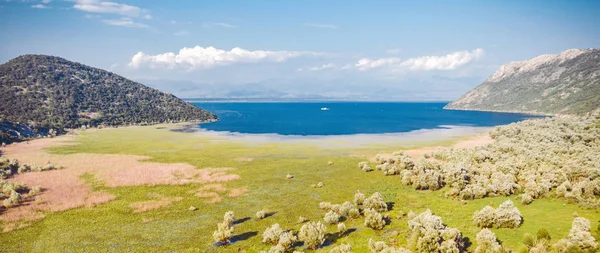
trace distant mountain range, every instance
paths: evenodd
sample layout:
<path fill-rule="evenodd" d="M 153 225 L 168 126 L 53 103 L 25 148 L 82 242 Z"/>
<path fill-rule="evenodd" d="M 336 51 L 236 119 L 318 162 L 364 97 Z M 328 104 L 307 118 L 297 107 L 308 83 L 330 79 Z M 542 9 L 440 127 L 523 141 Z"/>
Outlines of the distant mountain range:
<path fill-rule="evenodd" d="M 571 49 L 559 54 L 553 55 L 542 55 L 526 61 L 514 62 L 503 65 L 487 80 L 455 101 L 448 104 L 444 109 L 495 111 L 532 113 L 543 114 L 600 114 L 600 49 Z"/>
<path fill-rule="evenodd" d="M 77 128 L 83 126 L 118 126 L 122 125 L 193 121 L 209 121 L 216 120 L 216 116 L 174 96 L 143 85 L 110 72 L 52 56 L 42 55 L 23 55 L 0 65 L 0 120 L 5 128 L 0 128 L 0 134 L 10 132 L 9 126 L 13 123 L 21 129 L 25 123 L 35 131 L 43 132 L 52 129 L 59 132 L 66 128 Z"/>

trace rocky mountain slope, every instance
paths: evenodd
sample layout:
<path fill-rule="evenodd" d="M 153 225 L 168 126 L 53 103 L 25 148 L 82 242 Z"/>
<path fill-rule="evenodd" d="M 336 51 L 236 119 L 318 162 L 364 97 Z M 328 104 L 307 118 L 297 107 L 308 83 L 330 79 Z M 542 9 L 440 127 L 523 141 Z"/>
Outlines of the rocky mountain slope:
<path fill-rule="evenodd" d="M 42 55 L 27 55 L 18 57 L 0 65 L 0 119 L 12 124 L 25 123 L 33 129 L 54 129 L 59 132 L 66 128 L 77 128 L 83 126 L 113 126 L 139 124 L 148 124 L 191 121 L 211 121 L 216 120 L 216 116 L 174 96 L 145 86 L 110 72 L 63 59 L 58 57 Z"/>
<path fill-rule="evenodd" d="M 493 111 L 520 112 L 546 114 L 600 114 L 600 49 L 571 49 L 557 55 L 542 55 L 526 61 L 512 62 L 502 66 L 487 80 L 455 101 L 448 104 L 445 109 Z"/>

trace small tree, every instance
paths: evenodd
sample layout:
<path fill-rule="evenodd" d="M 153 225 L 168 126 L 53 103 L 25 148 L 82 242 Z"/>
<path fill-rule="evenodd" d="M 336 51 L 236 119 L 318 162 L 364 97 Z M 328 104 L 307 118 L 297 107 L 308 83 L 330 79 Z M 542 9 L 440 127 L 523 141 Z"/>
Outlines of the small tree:
<path fill-rule="evenodd" d="M 213 232 L 213 237 L 216 242 L 222 244 L 220 245 L 225 245 L 229 243 L 229 241 L 233 234 L 234 230 L 234 228 L 226 221 L 221 222 L 223 223 L 218 223 L 217 226 L 217 230 Z"/>
<path fill-rule="evenodd" d="M 327 229 L 323 223 L 319 222 L 308 222 L 302 226 L 299 232 L 298 236 L 300 240 L 302 240 L 307 248 L 315 250 L 316 249 L 325 242 L 325 233 Z"/>
<path fill-rule="evenodd" d="M 365 209 L 373 209 L 379 212 L 384 212 L 388 210 L 387 204 L 386 203 L 383 199 L 382 195 L 378 192 L 375 192 L 373 195 L 365 199 L 363 205 Z"/>
<path fill-rule="evenodd" d="M 382 230 L 385 225 L 385 221 L 384 221 L 382 216 L 380 213 L 373 209 L 365 209 L 364 214 L 365 212 L 365 218 L 364 225 L 368 227 L 372 228 L 376 230 Z"/>

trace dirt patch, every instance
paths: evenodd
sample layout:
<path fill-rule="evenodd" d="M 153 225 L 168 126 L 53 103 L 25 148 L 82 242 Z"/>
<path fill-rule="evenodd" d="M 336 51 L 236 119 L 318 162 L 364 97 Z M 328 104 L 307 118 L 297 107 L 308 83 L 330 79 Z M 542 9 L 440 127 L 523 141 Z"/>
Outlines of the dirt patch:
<path fill-rule="evenodd" d="M 425 147 L 416 149 L 404 150 L 403 152 L 408 155 L 413 159 L 418 159 L 422 157 L 426 154 L 431 152 L 435 150 L 454 149 L 459 148 L 473 148 L 483 146 L 494 142 L 494 140 L 487 134 L 483 135 L 480 135 L 464 140 L 459 141 L 453 145 L 449 146 L 439 146 Z M 377 164 L 378 162 L 376 158 L 385 159 L 391 158 L 395 157 L 391 154 L 378 154 L 369 161 Z"/>
<path fill-rule="evenodd" d="M 248 189 L 244 187 L 242 188 L 235 188 L 231 190 L 228 196 L 234 198 L 239 197 L 245 195 L 248 191 Z"/>
<path fill-rule="evenodd" d="M 165 198 L 158 200 L 154 200 L 139 202 L 131 203 L 130 207 L 135 210 L 132 212 L 136 213 L 139 213 L 153 210 L 158 209 L 162 207 L 168 206 L 175 202 L 177 202 L 183 200 L 183 198 L 181 197 L 177 197 L 173 198 Z"/>
<path fill-rule="evenodd" d="M 30 172 L 16 175 L 8 181 L 21 182 L 29 186 L 40 186 L 42 190 L 37 201 L 22 204 L 11 208 L 0 213 L 0 221 L 12 222 L 43 219 L 42 211 L 57 212 L 84 206 L 91 207 L 98 204 L 105 203 L 116 197 L 106 192 L 94 192 L 91 186 L 80 178 L 85 174 L 94 175 L 94 179 L 109 187 L 129 186 L 178 185 L 193 183 L 217 183 L 240 179 L 240 175 L 228 174 L 234 168 L 216 168 L 196 169 L 193 165 L 183 163 L 171 164 L 166 164 L 151 162 L 143 162 L 151 158 L 144 156 L 97 154 L 74 154 L 62 155 L 50 154 L 43 149 L 60 145 L 68 145 L 73 144 L 74 136 L 62 136 L 54 138 L 41 139 L 9 145 L 2 149 L 2 154 L 7 157 L 17 159 L 20 163 L 35 164 L 44 164 L 48 161 L 65 168 L 59 170 L 36 172 Z M 15 225 L 5 224 L 4 228 L 16 227 Z"/>

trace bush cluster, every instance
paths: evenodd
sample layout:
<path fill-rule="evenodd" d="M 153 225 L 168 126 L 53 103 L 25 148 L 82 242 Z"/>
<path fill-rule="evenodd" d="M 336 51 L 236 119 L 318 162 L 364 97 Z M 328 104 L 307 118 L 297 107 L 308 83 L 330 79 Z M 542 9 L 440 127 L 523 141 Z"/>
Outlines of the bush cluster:
<path fill-rule="evenodd" d="M 408 222 L 410 233 L 409 245 L 417 252 L 464 252 L 465 247 L 461 232 L 458 229 L 450 228 L 443 224 L 441 217 L 434 215 L 428 208 L 426 211 L 417 215 L 413 214 L 408 217 L 414 216 Z"/>
<path fill-rule="evenodd" d="M 523 218 L 519 210 L 516 208 L 511 200 L 508 200 L 503 203 L 496 209 L 490 206 L 486 206 L 481 210 L 475 212 L 473 218 L 474 223 L 479 227 L 490 228 L 517 228 L 523 222 Z"/>

